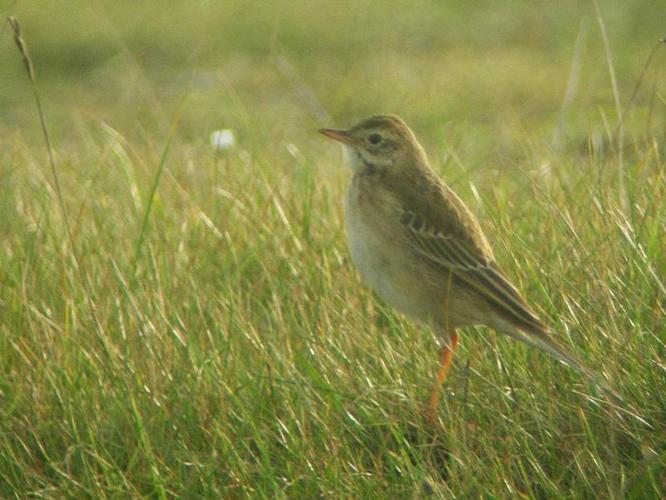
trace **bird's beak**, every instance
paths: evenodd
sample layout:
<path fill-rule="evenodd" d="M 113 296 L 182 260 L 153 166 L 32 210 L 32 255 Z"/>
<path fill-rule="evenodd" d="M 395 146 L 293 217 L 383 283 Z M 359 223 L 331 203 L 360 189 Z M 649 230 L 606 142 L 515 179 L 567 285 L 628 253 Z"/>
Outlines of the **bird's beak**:
<path fill-rule="evenodd" d="M 329 129 L 320 129 L 319 132 L 324 135 L 337 141 L 354 146 L 358 145 L 356 139 L 351 136 L 348 132 L 343 130 Z"/>

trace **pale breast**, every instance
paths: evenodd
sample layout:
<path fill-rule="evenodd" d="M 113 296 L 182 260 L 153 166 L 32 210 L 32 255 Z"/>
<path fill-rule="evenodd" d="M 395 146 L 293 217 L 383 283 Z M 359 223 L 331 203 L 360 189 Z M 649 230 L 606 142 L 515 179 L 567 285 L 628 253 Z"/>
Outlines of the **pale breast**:
<path fill-rule="evenodd" d="M 393 220 L 385 209 L 391 200 L 378 199 L 379 194 L 375 191 L 371 194 L 366 191 L 361 182 L 354 182 L 348 189 L 345 205 L 345 222 L 349 247 L 353 262 L 358 268 L 363 279 L 380 297 L 393 307 L 411 316 L 429 322 L 434 297 L 430 286 L 421 274 L 422 269 L 401 239 L 399 220 Z"/>

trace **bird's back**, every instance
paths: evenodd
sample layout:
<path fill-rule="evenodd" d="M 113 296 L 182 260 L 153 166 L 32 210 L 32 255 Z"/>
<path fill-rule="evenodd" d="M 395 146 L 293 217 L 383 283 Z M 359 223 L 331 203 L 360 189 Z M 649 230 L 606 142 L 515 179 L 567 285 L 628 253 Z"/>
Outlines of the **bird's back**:
<path fill-rule="evenodd" d="M 476 217 L 457 194 L 426 164 L 420 164 L 412 168 L 401 172 L 395 176 L 386 176 L 385 184 L 399 199 L 406 212 L 412 212 L 414 219 L 414 223 L 426 226 L 458 240 L 469 246 L 478 258 L 485 261 L 494 261 L 494 254 Z M 405 184 L 409 185 L 412 189 L 404 189 Z"/>
<path fill-rule="evenodd" d="M 393 178 L 387 175 L 383 184 L 398 198 L 403 210 L 401 222 L 412 244 L 412 248 L 421 258 L 424 263 L 438 272 L 442 283 L 442 287 L 451 287 L 447 280 L 455 285 L 456 293 L 464 295 L 461 304 L 469 303 L 485 320 L 479 322 L 496 328 L 507 321 L 530 330 L 545 330 L 545 325 L 532 310 L 518 291 L 502 272 L 495 261 L 493 253 L 477 219 L 456 193 L 431 170 L 426 162 L 400 172 Z M 467 323 L 478 324 L 471 314 L 462 319 Z M 446 294 L 448 300 L 454 294 Z M 411 189 L 404 189 L 405 184 Z"/>

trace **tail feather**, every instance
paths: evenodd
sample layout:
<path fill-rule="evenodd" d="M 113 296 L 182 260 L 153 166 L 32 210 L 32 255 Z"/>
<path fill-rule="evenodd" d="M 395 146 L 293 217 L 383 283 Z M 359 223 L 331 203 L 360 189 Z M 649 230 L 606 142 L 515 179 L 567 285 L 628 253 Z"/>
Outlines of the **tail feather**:
<path fill-rule="evenodd" d="M 612 397 L 618 402 L 622 402 L 623 400 L 619 393 L 609 385 L 600 379 L 600 377 L 570 354 L 566 348 L 561 345 L 544 329 L 534 327 L 526 328 L 527 327 L 519 328 L 512 325 L 499 330 L 506 334 L 517 340 L 540 349 L 584 376 L 591 382 Z"/>

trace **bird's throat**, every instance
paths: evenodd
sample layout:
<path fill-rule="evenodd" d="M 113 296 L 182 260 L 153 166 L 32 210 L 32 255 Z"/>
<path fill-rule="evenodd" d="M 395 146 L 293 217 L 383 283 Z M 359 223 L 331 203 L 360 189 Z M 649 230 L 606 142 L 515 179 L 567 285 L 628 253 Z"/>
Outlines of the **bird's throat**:
<path fill-rule="evenodd" d="M 375 164 L 364 157 L 364 155 L 352 147 L 345 147 L 344 150 L 345 163 L 350 167 L 355 176 L 363 176 L 380 175 L 385 172 L 386 168 L 383 166 Z"/>

